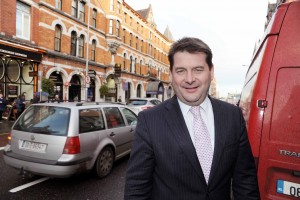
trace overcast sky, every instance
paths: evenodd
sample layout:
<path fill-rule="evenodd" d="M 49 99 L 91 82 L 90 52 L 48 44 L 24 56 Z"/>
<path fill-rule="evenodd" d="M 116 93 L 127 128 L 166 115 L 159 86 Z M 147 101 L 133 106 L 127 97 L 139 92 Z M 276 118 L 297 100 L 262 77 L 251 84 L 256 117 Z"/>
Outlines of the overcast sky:
<path fill-rule="evenodd" d="M 211 1 L 205 0 L 125 0 L 133 9 L 138 10 L 147 8 L 151 3 L 155 22 L 157 25 L 157 30 L 163 33 L 168 25 L 175 41 L 185 36 L 191 36 L 200 38 L 209 45 L 213 52 L 213 61 L 215 68 L 215 75 L 217 83 L 217 89 L 221 97 L 227 96 L 227 92 L 240 92 L 244 83 L 245 74 L 250 63 L 253 54 L 255 43 L 262 37 L 267 13 L 268 0 L 234 0 L 230 1 L 218 0 Z M 274 0 L 269 1 L 274 3 Z"/>

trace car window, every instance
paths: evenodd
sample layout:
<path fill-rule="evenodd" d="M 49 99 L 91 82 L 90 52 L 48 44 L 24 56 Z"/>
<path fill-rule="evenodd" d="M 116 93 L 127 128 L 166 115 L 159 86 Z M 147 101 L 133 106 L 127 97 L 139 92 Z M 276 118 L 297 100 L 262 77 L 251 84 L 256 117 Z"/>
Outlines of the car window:
<path fill-rule="evenodd" d="M 116 107 L 107 107 L 103 108 L 105 115 L 108 128 L 113 128 L 125 126 L 125 124 L 121 114 L 118 108 Z"/>
<path fill-rule="evenodd" d="M 137 123 L 137 117 L 135 113 L 130 110 L 126 108 L 121 108 L 121 110 L 125 117 L 129 125 L 136 125 Z"/>
<path fill-rule="evenodd" d="M 82 133 L 88 132 L 101 130 L 105 129 L 103 117 L 102 113 L 100 109 L 83 109 L 79 111 L 79 132 Z"/>
<path fill-rule="evenodd" d="M 161 101 L 157 100 L 153 99 L 155 100 L 150 100 L 150 101 L 153 105 L 157 105 L 161 103 Z"/>
<path fill-rule="evenodd" d="M 14 130 L 18 130 L 22 131 L 42 134 L 53 135 L 59 135 L 63 136 L 67 135 L 68 128 L 70 115 L 70 109 L 66 108 L 51 106 L 30 106 L 25 112 L 17 121 L 13 128 Z"/>
<path fill-rule="evenodd" d="M 127 105 L 146 105 L 147 104 L 147 100 L 129 100 Z"/>

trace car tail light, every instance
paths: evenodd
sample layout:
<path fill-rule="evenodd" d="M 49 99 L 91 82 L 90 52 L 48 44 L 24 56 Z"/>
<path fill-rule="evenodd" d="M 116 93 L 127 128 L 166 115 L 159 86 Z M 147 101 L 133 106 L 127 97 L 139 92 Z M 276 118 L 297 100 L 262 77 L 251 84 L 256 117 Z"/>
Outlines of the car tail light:
<path fill-rule="evenodd" d="M 151 106 L 144 106 L 140 108 L 142 109 L 143 110 L 153 107 Z"/>
<path fill-rule="evenodd" d="M 67 138 L 63 152 L 65 154 L 76 154 L 80 153 L 80 141 L 78 136 L 76 137 L 69 137 Z"/>
<path fill-rule="evenodd" d="M 9 132 L 7 137 L 8 141 L 8 144 L 11 144 L 11 138 L 12 140 L 11 133 L 12 132 Z"/>

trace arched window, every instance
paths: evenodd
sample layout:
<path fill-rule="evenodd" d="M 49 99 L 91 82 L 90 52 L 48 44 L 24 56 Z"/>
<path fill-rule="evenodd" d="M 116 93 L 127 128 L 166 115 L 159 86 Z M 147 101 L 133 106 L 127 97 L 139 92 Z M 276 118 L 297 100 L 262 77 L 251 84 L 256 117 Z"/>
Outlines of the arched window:
<path fill-rule="evenodd" d="M 93 14 L 92 25 L 95 29 L 96 27 L 96 22 L 97 14 L 97 10 L 95 9 L 93 9 Z"/>
<path fill-rule="evenodd" d="M 139 71 L 141 72 L 139 73 L 141 76 L 142 72 L 142 60 L 140 60 Z"/>
<path fill-rule="evenodd" d="M 120 21 L 117 20 L 116 27 L 116 33 L 117 37 L 120 37 Z"/>
<path fill-rule="evenodd" d="M 126 44 L 126 31 L 127 30 L 123 29 L 123 43 Z"/>
<path fill-rule="evenodd" d="M 57 51 L 61 51 L 61 42 L 62 30 L 60 25 L 56 25 L 55 28 L 55 39 L 54 50 Z"/>
<path fill-rule="evenodd" d="M 124 53 L 123 66 L 124 71 L 126 68 L 126 53 Z"/>
<path fill-rule="evenodd" d="M 83 58 L 84 56 L 84 35 L 81 35 L 79 39 L 78 46 L 78 56 Z"/>
<path fill-rule="evenodd" d="M 77 42 L 77 33 L 74 31 L 72 31 L 71 36 L 71 50 L 70 54 L 74 56 L 76 56 L 76 52 Z"/>
<path fill-rule="evenodd" d="M 135 58 L 134 67 L 133 71 L 134 70 L 133 72 L 136 73 L 137 63 L 137 58 Z"/>
<path fill-rule="evenodd" d="M 96 53 L 96 40 L 92 40 L 92 45 L 91 56 L 91 60 L 94 61 L 95 61 Z"/>
<path fill-rule="evenodd" d="M 134 57 L 130 56 L 130 72 L 133 72 L 133 58 Z"/>

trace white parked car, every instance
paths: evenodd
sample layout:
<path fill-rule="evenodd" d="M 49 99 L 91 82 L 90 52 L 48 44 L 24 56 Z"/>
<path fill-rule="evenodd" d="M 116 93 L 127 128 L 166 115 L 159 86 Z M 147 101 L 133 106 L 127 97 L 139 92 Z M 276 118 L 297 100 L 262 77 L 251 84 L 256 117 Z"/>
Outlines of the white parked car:
<path fill-rule="evenodd" d="M 139 113 L 139 112 L 152 107 L 161 103 L 161 101 L 159 99 L 155 98 L 130 98 L 127 104 L 128 108 L 129 107 L 134 111 L 137 113 Z"/>

